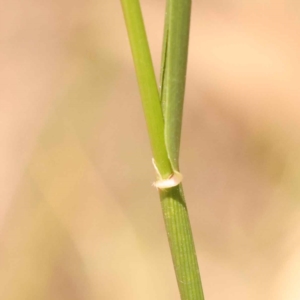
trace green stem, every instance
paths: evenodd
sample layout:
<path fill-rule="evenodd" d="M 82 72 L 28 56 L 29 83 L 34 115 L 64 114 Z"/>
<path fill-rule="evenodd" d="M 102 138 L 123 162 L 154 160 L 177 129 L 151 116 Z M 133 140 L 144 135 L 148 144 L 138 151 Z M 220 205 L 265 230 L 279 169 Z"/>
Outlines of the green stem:
<path fill-rule="evenodd" d="M 191 4 L 191 0 L 168 0 L 167 5 L 165 23 L 161 73 L 161 99 L 165 123 L 165 132 L 166 146 L 171 163 L 174 170 L 179 170 L 179 155 L 183 107 L 186 76 L 190 22 Z M 184 197 L 182 185 L 166 190 L 161 190 L 160 195 L 164 218 L 178 284 L 182 300 L 203 300 L 204 298 L 194 242 L 187 209 Z"/>
<path fill-rule="evenodd" d="M 168 13 L 166 19 L 162 74 L 162 107 L 160 100 L 142 16 L 139 0 L 121 0 L 129 37 L 137 75 L 146 120 L 153 154 L 157 167 L 162 178 L 168 178 L 174 170 L 178 170 L 178 161 L 181 127 L 182 109 L 184 92 L 186 68 L 188 35 L 189 29 L 190 1 L 178 0 L 168 2 Z M 196 254 L 187 210 L 181 185 L 159 191 L 160 195 L 164 218 L 178 284 L 182 300 L 204 300 Z M 173 47 L 182 48 L 172 51 Z"/>
<path fill-rule="evenodd" d="M 204 298 L 200 276 L 194 242 L 187 209 L 182 188 L 182 185 L 160 191 L 161 204 L 163 209 L 164 219 L 169 241 L 177 282 L 182 300 L 204 300 Z"/>
<path fill-rule="evenodd" d="M 154 159 L 157 167 L 162 178 L 168 178 L 173 172 L 168 156 L 165 144 L 164 129 L 164 123 L 159 94 L 148 43 L 143 20 L 140 5 L 138 0 L 121 0 L 122 5 L 130 42 L 133 57 L 140 90 L 147 126 Z"/>
<path fill-rule="evenodd" d="M 162 58 L 161 77 L 161 98 L 165 123 L 165 135 L 167 151 L 173 167 L 174 169 L 178 170 L 178 164 L 180 144 L 182 117 L 185 87 L 188 51 L 191 5 L 191 0 L 167 0 L 167 4 L 164 34 L 164 42 Z"/>

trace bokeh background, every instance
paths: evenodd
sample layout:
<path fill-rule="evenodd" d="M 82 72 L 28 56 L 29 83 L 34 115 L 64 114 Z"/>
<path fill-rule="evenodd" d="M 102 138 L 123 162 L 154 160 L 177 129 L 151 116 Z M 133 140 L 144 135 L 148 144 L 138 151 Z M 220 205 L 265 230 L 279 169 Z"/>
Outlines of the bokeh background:
<path fill-rule="evenodd" d="M 129 45 L 119 1 L 89 0 L 1 0 L 0 20 L 0 144 L 0 298 L 4 300 L 50 300 L 179 299 L 157 192 L 151 185 L 155 176 Z M 267 300 L 293 300 L 300 299 L 300 71 L 300 3 L 293 0 L 254 1 L 232 0 L 193 0 L 190 49 L 182 136 L 181 165 L 185 189 L 198 255 L 206 300 Z M 159 71 L 165 1 L 141 0 L 155 67 L 158 75 Z"/>

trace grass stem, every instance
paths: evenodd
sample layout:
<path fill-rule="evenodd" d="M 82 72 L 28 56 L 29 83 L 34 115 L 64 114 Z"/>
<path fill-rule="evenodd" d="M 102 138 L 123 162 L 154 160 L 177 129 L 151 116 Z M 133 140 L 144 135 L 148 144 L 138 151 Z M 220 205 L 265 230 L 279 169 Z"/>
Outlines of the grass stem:
<path fill-rule="evenodd" d="M 132 51 L 142 99 L 153 154 L 159 173 L 164 180 L 179 169 L 179 153 L 182 117 L 182 112 L 184 95 L 188 48 L 191 0 L 168 0 L 165 27 L 164 43 L 162 59 L 161 84 L 161 96 L 159 93 L 156 81 L 142 16 L 139 0 L 121 0 Z M 204 300 L 195 247 L 187 209 L 181 184 L 170 188 L 159 190 L 162 208 L 176 276 L 179 289 L 182 300 Z"/>
<path fill-rule="evenodd" d="M 173 172 L 168 156 L 166 148 L 164 132 L 164 123 L 160 100 L 159 93 L 157 85 L 152 61 L 141 11 L 139 0 L 121 0 L 122 5 L 133 57 L 138 81 L 149 135 L 151 145 L 154 159 L 157 167 L 162 178 L 168 178 Z"/>

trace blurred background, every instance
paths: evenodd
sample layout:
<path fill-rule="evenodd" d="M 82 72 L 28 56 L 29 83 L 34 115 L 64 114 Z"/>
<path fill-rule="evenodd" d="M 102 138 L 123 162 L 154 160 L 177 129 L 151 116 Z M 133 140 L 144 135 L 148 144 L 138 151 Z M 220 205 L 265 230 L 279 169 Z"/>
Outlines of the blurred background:
<path fill-rule="evenodd" d="M 50 300 L 179 299 L 157 192 L 151 185 L 156 176 L 151 163 L 151 154 L 126 31 L 119 1 L 19 0 L 1 0 L 0 23 L 0 85 L 0 298 L 6 300 Z M 182 137 L 181 168 L 198 255 L 206 300 L 266 300 L 300 300 L 300 144 L 300 3 L 293 0 L 254 1 L 232 0 L 193 0 L 190 48 Z M 141 2 L 156 70 L 159 75 L 165 1 L 143 0 Z"/>

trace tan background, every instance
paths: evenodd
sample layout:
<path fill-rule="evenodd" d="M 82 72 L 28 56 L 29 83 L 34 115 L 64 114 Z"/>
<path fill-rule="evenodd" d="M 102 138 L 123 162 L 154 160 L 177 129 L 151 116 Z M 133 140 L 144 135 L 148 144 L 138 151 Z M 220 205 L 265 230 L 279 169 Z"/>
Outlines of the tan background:
<path fill-rule="evenodd" d="M 5 300 L 96 299 L 112 300 L 117 299 L 179 299 L 157 195 L 151 184 L 155 177 L 129 46 L 119 1 L 17 0 L 0 0 L 0 62 L 0 200 L 0 297 Z M 193 2 L 189 64 L 183 126 L 181 165 L 205 293 L 207 300 L 267 300 L 295 300 L 300 298 L 300 205 L 299 201 L 300 135 L 300 4 L 291 0 L 272 1 L 204 0 Z M 143 0 L 142 4 L 156 71 L 159 67 L 165 1 Z"/>

